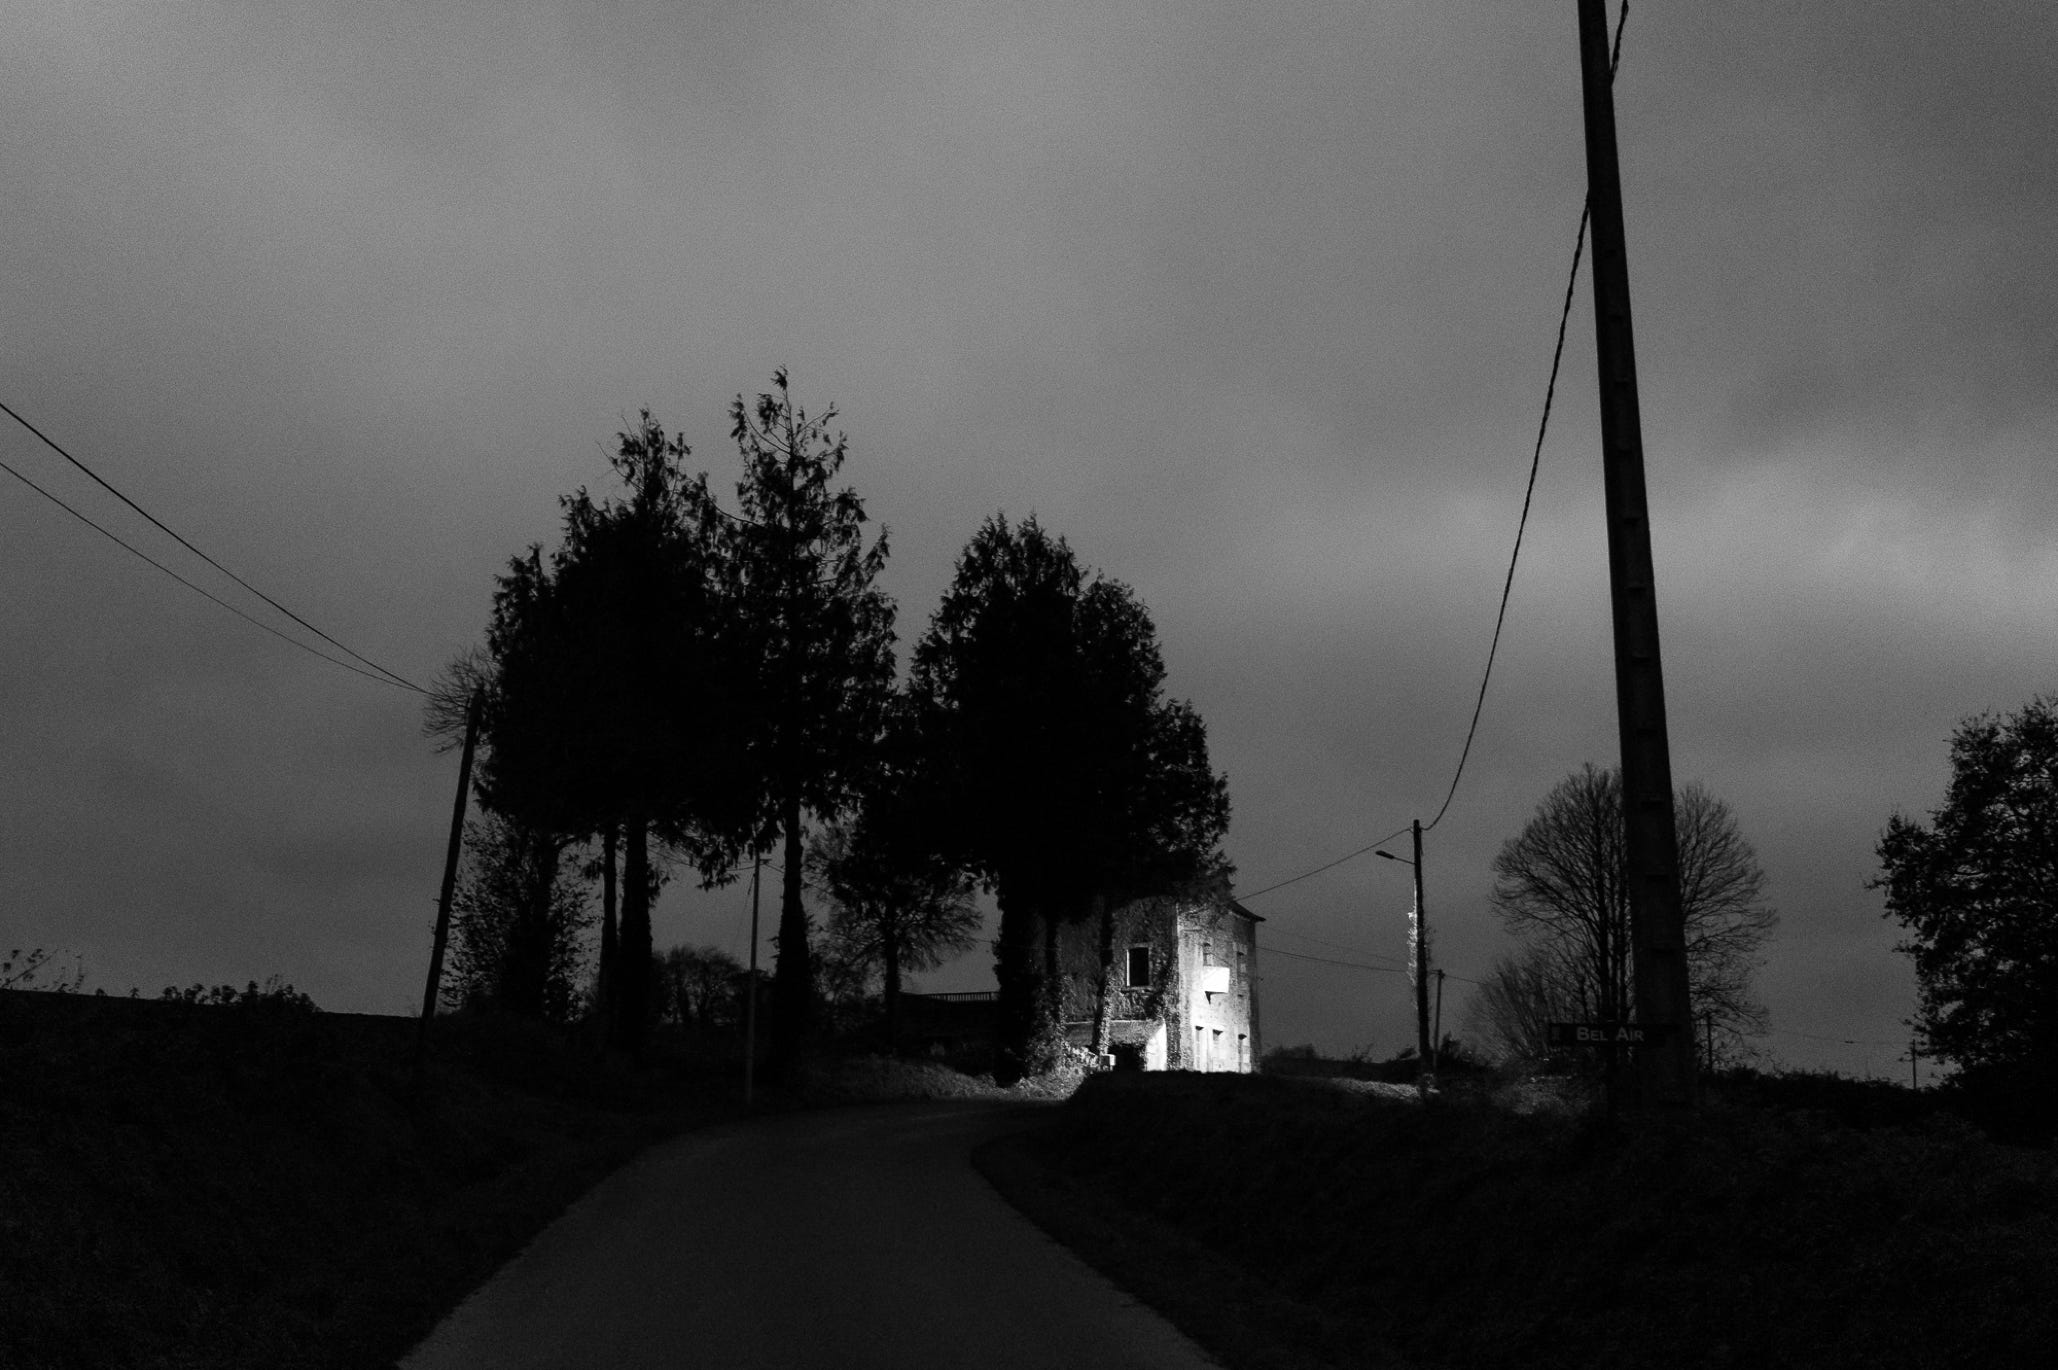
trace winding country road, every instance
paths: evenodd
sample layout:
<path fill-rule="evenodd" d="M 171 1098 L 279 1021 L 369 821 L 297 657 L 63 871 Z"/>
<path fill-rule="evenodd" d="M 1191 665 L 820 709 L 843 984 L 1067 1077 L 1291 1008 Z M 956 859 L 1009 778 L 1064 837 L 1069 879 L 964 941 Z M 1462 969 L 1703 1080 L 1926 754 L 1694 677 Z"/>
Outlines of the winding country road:
<path fill-rule="evenodd" d="M 972 1168 L 968 1155 L 983 1141 L 1035 1123 L 1039 1106 L 941 1103 L 807 1112 L 769 1117 L 686 1135 L 654 1149 L 592 1190 L 436 1328 L 402 1363 L 404 1370 L 514 1370 L 525 1367 L 921 1367 L 1186 1370 L 1215 1364 L 1161 1317 L 1131 1300 L 1010 1208 Z"/>

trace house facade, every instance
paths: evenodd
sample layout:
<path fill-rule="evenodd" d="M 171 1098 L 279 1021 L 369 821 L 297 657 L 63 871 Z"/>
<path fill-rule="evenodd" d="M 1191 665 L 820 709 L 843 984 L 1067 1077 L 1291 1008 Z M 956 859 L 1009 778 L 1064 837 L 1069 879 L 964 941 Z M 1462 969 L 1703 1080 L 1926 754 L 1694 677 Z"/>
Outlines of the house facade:
<path fill-rule="evenodd" d="M 1224 894 L 1202 898 L 1156 898 L 1140 900 L 1113 911 L 1112 961 L 1106 987 L 1113 1063 L 1130 1069 L 1253 1072 L 1261 1055 L 1256 932 L 1260 918 Z M 1075 1046 L 1090 1050 L 1100 1001 L 1102 931 L 1094 919 L 1059 927 L 1058 948 L 1067 1035 Z"/>

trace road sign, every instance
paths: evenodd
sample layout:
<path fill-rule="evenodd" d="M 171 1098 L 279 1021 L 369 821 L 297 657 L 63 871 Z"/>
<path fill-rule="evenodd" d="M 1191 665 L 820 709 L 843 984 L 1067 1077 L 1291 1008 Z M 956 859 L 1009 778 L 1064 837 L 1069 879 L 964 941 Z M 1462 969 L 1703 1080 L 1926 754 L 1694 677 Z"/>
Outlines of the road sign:
<path fill-rule="evenodd" d="M 1602 1022 L 1562 1023 L 1547 1023 L 1547 1040 L 1550 1046 L 1631 1046 L 1651 1044 L 1661 1040 L 1669 1031 L 1668 1025 L 1625 1022 Z"/>

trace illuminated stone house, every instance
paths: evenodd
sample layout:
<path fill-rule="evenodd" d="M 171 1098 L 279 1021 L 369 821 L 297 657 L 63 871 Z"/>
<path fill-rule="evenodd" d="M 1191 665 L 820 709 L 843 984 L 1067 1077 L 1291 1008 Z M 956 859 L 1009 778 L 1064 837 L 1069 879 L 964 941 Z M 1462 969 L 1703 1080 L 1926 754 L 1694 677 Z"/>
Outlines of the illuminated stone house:
<path fill-rule="evenodd" d="M 1113 961 L 1109 984 L 1112 1053 L 1118 1066 L 1151 1070 L 1253 1072 L 1261 1055 L 1257 971 L 1257 924 L 1264 920 L 1225 895 L 1204 899 L 1149 898 L 1128 905 L 1114 912 Z M 1059 928 L 1059 960 L 1064 982 L 1067 1036 L 1076 1047 L 1089 1048 L 1092 1041 L 1099 983 L 1100 929 L 1091 919 Z"/>

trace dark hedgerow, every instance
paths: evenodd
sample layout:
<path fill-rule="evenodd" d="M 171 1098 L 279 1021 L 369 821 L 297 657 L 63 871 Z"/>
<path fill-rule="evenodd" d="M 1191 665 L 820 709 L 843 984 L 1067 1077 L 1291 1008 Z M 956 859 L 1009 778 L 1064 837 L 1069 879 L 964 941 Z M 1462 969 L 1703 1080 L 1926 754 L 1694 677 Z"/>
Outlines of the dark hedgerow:
<path fill-rule="evenodd" d="M 1459 1368 L 1754 1367 L 2042 1366 L 2058 1339 L 2058 1155 L 1997 1144 L 1949 1113 L 1853 1128 L 1826 1108 L 1716 1103 L 1688 1118 L 1512 1113 L 1482 1096 L 1441 1098 L 1429 1106 L 1328 1084 L 1260 1076 L 1103 1075 L 1087 1081 L 1040 1144 L 1042 1160 L 1104 1212 L 1140 1211 L 1189 1235 L 1324 1316 L 1345 1317 L 1416 1364 Z M 1796 1102 L 1815 1085 L 1771 1085 Z"/>
<path fill-rule="evenodd" d="M 695 1088 L 662 1069 L 603 1062 L 576 1040 L 540 1025 L 456 1016 L 436 1019 L 427 1068 L 413 1074 L 414 1020 L 318 1013 L 304 995 L 278 986 L 180 990 L 162 1000 L 0 993 L 0 1364 L 9 1367 L 367 1367 L 387 1365 L 574 1197 L 654 1140 L 693 1122 L 736 1112 L 724 1092 L 731 1073 Z"/>

